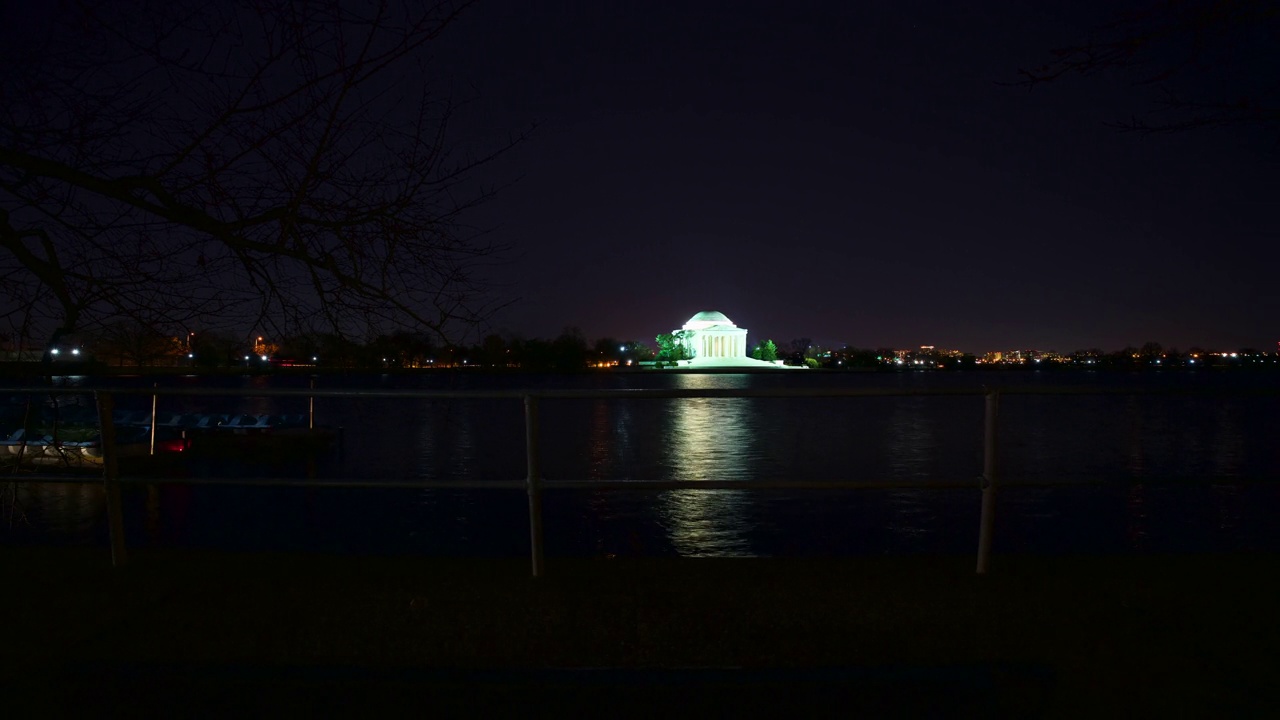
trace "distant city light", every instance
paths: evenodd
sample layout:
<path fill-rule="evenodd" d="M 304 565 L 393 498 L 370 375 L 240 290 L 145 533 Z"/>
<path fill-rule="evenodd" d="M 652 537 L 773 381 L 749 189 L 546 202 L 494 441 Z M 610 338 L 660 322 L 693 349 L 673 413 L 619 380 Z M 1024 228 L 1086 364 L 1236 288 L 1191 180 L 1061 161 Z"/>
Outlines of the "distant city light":
<path fill-rule="evenodd" d="M 268 356 L 266 355 L 261 355 L 261 360 L 266 361 L 268 360 Z"/>
<path fill-rule="evenodd" d="M 58 355 L 60 351 L 56 348 L 54 348 L 49 352 L 53 355 Z"/>
<path fill-rule="evenodd" d="M 80 350 L 77 348 L 76 348 L 71 351 L 73 355 L 78 355 L 80 354 Z"/>

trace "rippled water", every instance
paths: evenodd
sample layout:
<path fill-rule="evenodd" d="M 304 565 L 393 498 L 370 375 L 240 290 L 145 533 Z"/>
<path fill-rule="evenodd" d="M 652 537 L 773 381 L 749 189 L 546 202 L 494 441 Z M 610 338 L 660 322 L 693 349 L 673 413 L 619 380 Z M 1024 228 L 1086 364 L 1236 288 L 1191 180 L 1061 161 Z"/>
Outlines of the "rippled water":
<path fill-rule="evenodd" d="M 544 473 L 551 480 L 880 480 L 919 483 L 973 481 L 973 489 L 822 490 L 611 492 L 580 490 L 549 491 L 545 501 L 548 550 L 560 554 L 771 555 L 971 551 L 976 540 L 983 409 L 981 396 L 910 396 L 861 398 L 544 399 L 540 410 Z M 618 374 L 593 376 L 506 376 L 452 375 L 320 377 L 320 387 L 491 389 L 620 388 L 952 387 L 1099 384 L 1126 389 L 1260 389 L 1216 395 L 1079 395 L 1007 396 L 1002 400 L 997 550 L 1047 552 L 1169 551 L 1280 549 L 1272 517 L 1280 507 L 1276 379 L 1269 375 L 1023 375 L 782 373 L 775 375 Z M 160 486 L 132 488 L 125 494 L 130 543 L 331 551 L 517 555 L 527 549 L 527 500 L 519 491 L 317 489 Z M 317 398 L 317 422 L 343 427 L 343 455 L 314 464 L 264 457 L 221 457 L 188 470 L 192 475 L 388 479 L 513 480 L 525 476 L 523 405 L 515 399 L 454 400 Z M 102 495 L 95 485 L 9 485 L 5 542 L 102 543 L 105 537 Z M 304 413 L 305 399 L 163 398 L 160 410 Z M 175 384 L 224 383 L 225 387 L 299 387 L 305 378 L 261 377 L 169 380 Z"/>

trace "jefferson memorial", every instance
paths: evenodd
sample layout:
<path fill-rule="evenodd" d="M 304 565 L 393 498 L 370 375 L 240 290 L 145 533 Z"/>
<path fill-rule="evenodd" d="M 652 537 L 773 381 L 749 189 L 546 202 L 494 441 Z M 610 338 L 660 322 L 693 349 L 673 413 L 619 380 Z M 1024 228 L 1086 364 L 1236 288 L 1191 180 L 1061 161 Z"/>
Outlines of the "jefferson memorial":
<path fill-rule="evenodd" d="M 687 362 L 686 366 L 694 369 L 718 367 L 733 368 L 783 368 L 782 362 L 767 362 L 748 357 L 747 330 L 737 326 L 722 313 L 715 311 L 702 311 L 690 318 L 680 329 L 689 333 L 684 344 L 693 351 L 693 359 Z"/>

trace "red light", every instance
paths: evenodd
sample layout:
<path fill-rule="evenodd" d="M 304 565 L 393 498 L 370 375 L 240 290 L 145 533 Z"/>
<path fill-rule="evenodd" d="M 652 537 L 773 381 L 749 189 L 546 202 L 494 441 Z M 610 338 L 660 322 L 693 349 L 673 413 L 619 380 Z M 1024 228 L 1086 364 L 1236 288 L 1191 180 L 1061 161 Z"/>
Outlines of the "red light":
<path fill-rule="evenodd" d="M 156 451 L 166 453 L 176 453 L 183 452 L 187 449 L 186 440 L 179 438 L 163 440 L 156 442 Z"/>

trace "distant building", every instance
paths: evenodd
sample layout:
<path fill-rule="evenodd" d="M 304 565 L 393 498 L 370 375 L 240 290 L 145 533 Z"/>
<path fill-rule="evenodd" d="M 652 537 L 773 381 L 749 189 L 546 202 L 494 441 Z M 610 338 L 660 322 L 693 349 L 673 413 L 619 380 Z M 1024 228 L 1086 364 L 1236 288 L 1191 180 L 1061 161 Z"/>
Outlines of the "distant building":
<path fill-rule="evenodd" d="M 685 344 L 693 353 L 693 360 L 686 361 L 683 366 L 694 369 L 709 368 L 784 368 L 780 361 L 770 362 L 758 360 L 748 357 L 747 330 L 737 326 L 722 313 L 715 311 L 702 311 L 690 318 L 681 328 L 687 335 Z"/>

